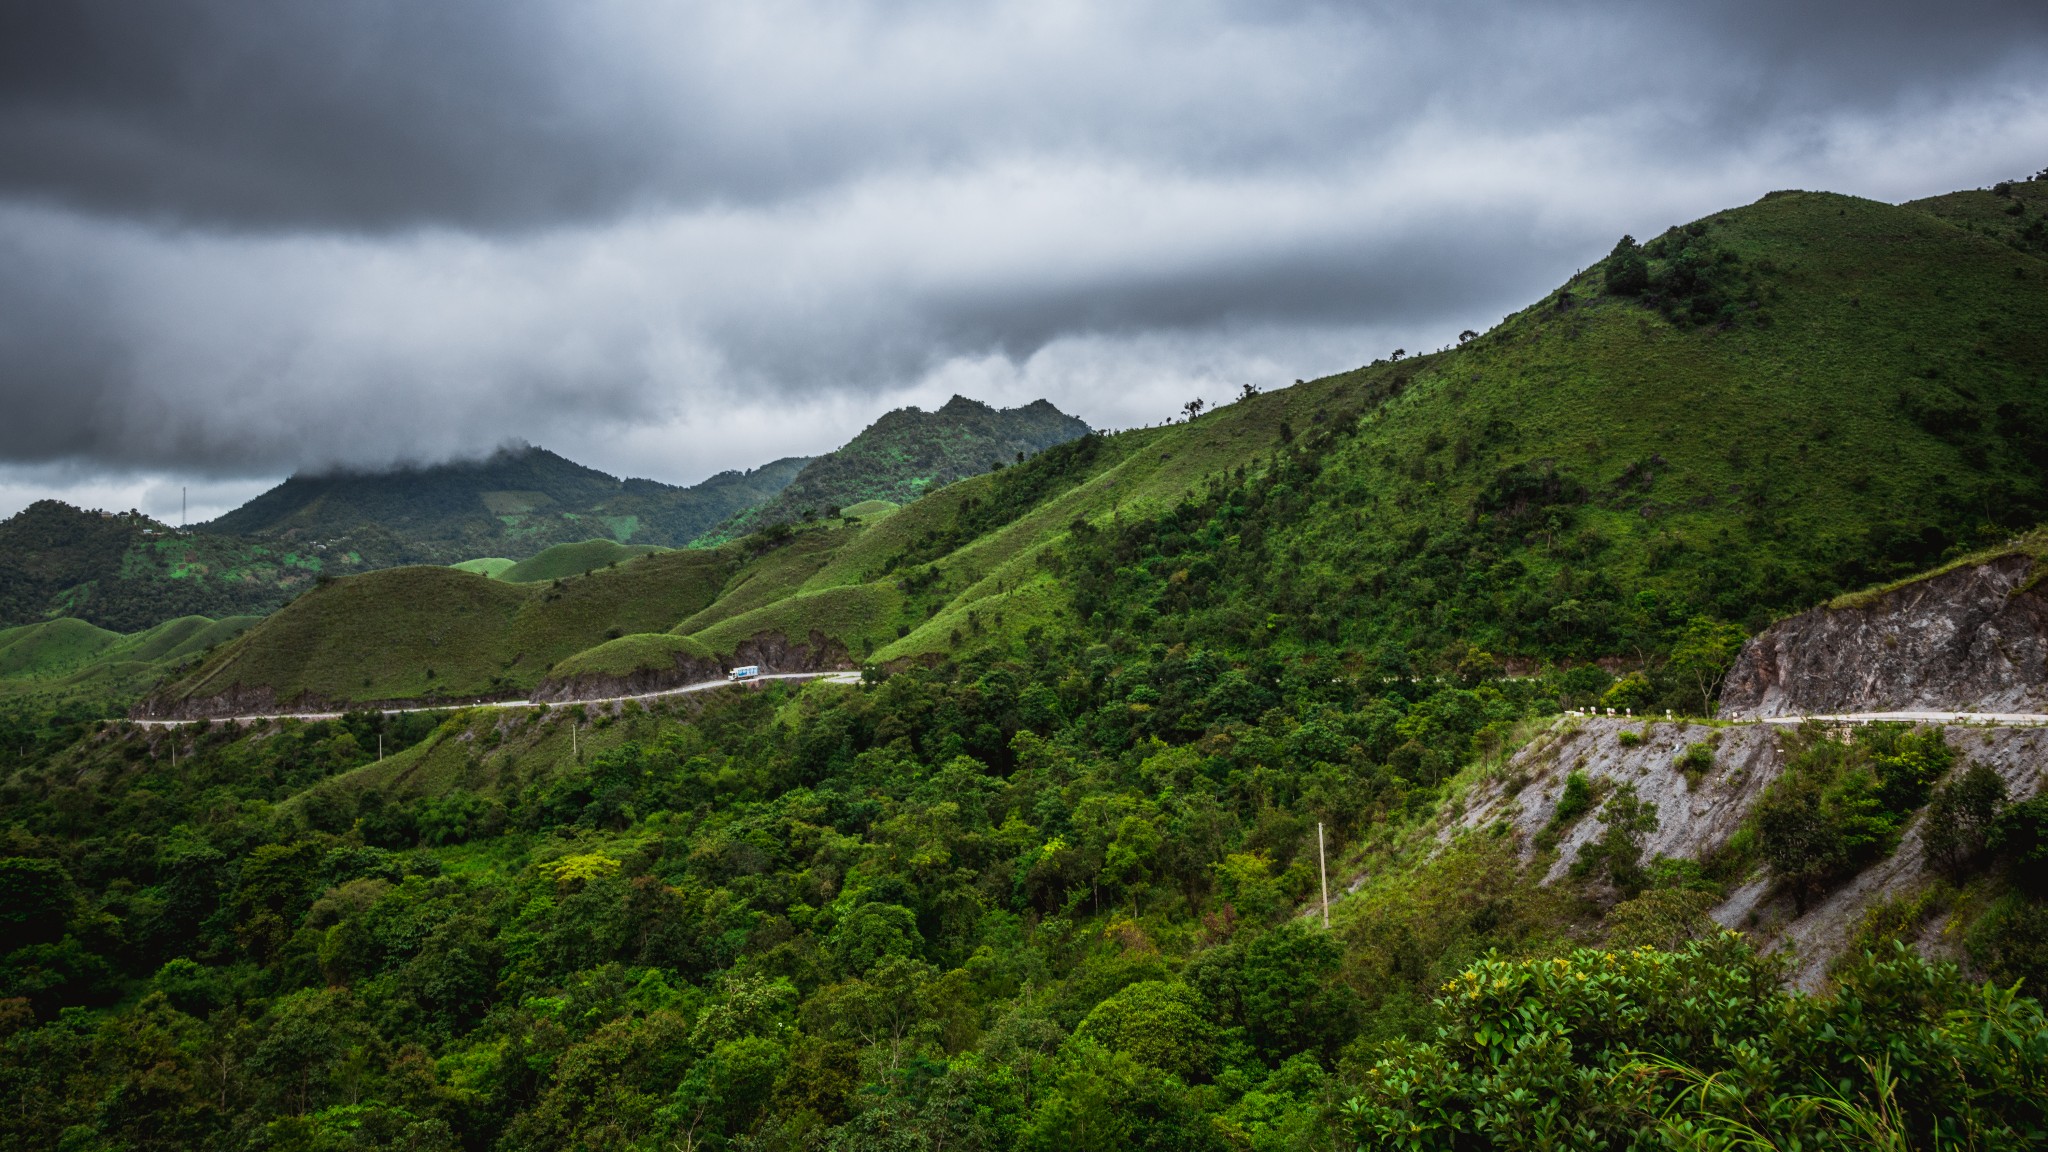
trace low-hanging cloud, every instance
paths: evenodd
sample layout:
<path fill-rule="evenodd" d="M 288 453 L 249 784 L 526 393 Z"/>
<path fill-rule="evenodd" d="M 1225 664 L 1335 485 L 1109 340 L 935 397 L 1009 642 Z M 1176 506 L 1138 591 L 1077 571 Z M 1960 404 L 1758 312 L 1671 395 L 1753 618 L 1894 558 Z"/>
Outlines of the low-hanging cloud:
<path fill-rule="evenodd" d="M 1134 4 L 512 3 L 273 5 L 192 3 L 17 5 L 0 12 L 0 406 L 0 462 L 227 476 L 446 458 L 531 439 L 615 470 L 681 480 L 838 443 L 887 404 L 942 401 L 951 389 L 1012 403 L 1043 395 L 1103 426 L 1143 423 L 1248 380 L 1271 386 L 1482 327 L 1601 253 L 1620 231 L 1646 232 L 1782 186 L 1820 186 L 1895 199 L 2032 171 L 2048 158 L 2048 11 L 2035 4 L 1620 5 Z"/>

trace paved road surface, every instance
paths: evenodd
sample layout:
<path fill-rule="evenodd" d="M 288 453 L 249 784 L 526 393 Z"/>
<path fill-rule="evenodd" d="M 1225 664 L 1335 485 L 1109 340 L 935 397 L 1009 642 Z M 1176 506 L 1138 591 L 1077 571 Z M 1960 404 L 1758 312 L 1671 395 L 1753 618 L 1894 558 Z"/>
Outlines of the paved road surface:
<path fill-rule="evenodd" d="M 2032 713 L 2002 713 L 1923 711 L 1894 711 L 1763 718 L 1761 722 L 1780 725 L 1797 725 L 1809 719 L 1830 723 L 1863 723 L 1897 721 L 1920 723 L 2018 725 L 2048 724 L 2048 714 Z"/>
<path fill-rule="evenodd" d="M 1833 724 L 1853 724 L 1902 721 L 1916 723 L 1968 724 L 1973 723 L 2007 726 L 2048 725 L 2048 713 L 1999 713 L 1944 711 L 1892 711 L 1782 716 L 1736 720 L 1729 723 L 1761 723 L 1784 726 L 1796 726 L 1810 719 Z M 1590 715 L 1596 718 L 1609 718 L 1602 711 L 1570 713 L 1574 715 Z M 1647 713 L 1634 719 L 1652 721 L 1666 718 Z"/>
<path fill-rule="evenodd" d="M 1894 711 L 1774 717 L 1734 722 L 1796 726 L 1809 719 L 1838 724 L 1889 722 L 2019 725 L 2048 725 L 2048 714 L 1923 711 Z M 716 689 L 739 683 L 726 678 L 648 693 L 553 702 L 522 700 L 480 701 L 470 705 L 451 704 L 379 710 L 384 714 L 455 710 L 467 708 L 511 709 L 536 707 L 547 708 L 646 700 Z M 207 718 L 207 722 L 248 722 L 279 719 L 319 720 L 340 718 L 343 712 L 290 712 Z M 764 674 L 758 680 L 797 680 L 820 679 L 840 683 L 858 683 L 862 674 L 852 671 Z M 197 719 L 148 719 L 132 722 L 146 727 L 164 727 L 200 723 Z M 1599 711 L 1569 713 L 1605 718 Z M 1658 720 L 1663 718 L 1648 714 L 1631 719 Z"/>
<path fill-rule="evenodd" d="M 548 708 L 646 700 L 710 690 L 743 682 L 721 679 L 653 692 L 631 695 L 560 701 L 505 700 L 481 701 L 468 705 L 452 703 L 412 708 L 390 708 L 377 710 L 388 715 L 414 712 L 441 711 L 481 708 L 489 709 Z M 345 713 L 335 711 L 322 712 L 288 712 L 199 719 L 147 719 L 131 721 L 144 727 L 167 727 L 208 722 L 249 722 L 280 719 L 318 720 L 337 719 Z M 757 680 L 796 680 L 819 679 L 840 683 L 858 683 L 862 674 L 856 671 L 763 674 Z"/>

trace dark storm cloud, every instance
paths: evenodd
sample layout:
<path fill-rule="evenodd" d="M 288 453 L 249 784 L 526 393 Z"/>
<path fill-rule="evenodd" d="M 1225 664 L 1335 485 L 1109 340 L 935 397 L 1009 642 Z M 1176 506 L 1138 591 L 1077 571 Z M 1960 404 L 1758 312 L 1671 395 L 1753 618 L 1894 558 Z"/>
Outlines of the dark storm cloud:
<path fill-rule="evenodd" d="M 1340 370 L 1400 345 L 1432 347 L 1521 305 L 1612 243 L 1783 186 L 1825 186 L 1895 199 L 2022 173 L 2048 162 L 2048 9 L 2039 3 L 1294 3 L 677 3 L 357 0 L 348 3 L 0 2 L 0 461 L 256 474 L 304 466 L 445 457 L 520 438 L 564 446 L 615 469 L 681 478 L 837 443 L 885 403 L 941 401 L 955 387 L 1011 402 L 1044 395 L 1103 424 L 1140 423 L 1196 391 Z"/>
<path fill-rule="evenodd" d="M 1685 100 L 1698 130 L 1719 137 L 1784 112 L 1893 100 L 1902 90 L 1967 82 L 2040 50 L 2048 4 L 1975 0 L 1953 3 L 1706 3 L 1145 5 L 1101 10 L 1078 43 L 1027 17 L 975 19 L 982 6 L 765 4 L 744 7 L 395 0 L 281 4 L 220 0 L 22 0 L 0 9 L 0 189 L 96 210 L 235 225 L 532 227 L 646 206 L 753 200 L 799 193 L 879 165 L 952 162 L 996 149 L 1092 150 L 1225 170 L 1260 164 L 1319 168 L 1435 105 L 1493 124 L 1540 123 L 1597 101 Z"/>

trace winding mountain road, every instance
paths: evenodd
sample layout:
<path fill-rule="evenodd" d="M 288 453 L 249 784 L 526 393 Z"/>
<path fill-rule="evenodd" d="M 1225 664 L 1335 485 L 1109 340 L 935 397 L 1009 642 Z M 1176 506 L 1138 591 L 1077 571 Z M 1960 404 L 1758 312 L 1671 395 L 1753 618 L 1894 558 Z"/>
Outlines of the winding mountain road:
<path fill-rule="evenodd" d="M 383 708 L 374 711 L 387 715 L 421 712 L 481 709 L 551 708 L 649 700 L 768 680 L 803 680 L 820 679 L 831 682 L 851 684 L 860 682 L 861 674 L 858 670 L 767 674 L 745 681 L 736 681 L 726 678 L 647 693 L 561 701 L 507 700 L 480 700 L 468 705 L 451 703 L 408 708 Z M 338 719 L 346 713 L 338 711 L 318 712 L 285 712 L 187 719 L 136 719 L 129 722 L 144 727 L 171 727 L 203 723 L 245 723 L 280 719 L 313 720 Z"/>
<path fill-rule="evenodd" d="M 392 715 L 417 712 L 480 709 L 548 708 L 641 701 L 698 692 L 759 681 L 820 679 L 830 682 L 852 684 L 860 682 L 860 671 L 834 671 L 765 674 L 747 682 L 722 679 L 646 693 L 560 701 L 508 700 L 480 701 L 467 705 L 449 703 L 409 708 L 376 709 L 381 714 Z M 1962 724 L 1975 723 L 2003 726 L 2048 725 L 2048 713 L 1994 713 L 1947 711 L 1893 711 L 1854 713 L 1820 714 L 1736 719 L 1728 722 L 1793 726 L 1812 720 L 1833 724 L 1853 724 L 1887 722 Z M 171 727 L 201 723 L 228 722 L 244 723 L 280 719 L 315 720 L 339 719 L 344 711 L 284 712 L 187 719 L 136 719 L 128 722 L 145 727 Z M 1575 710 L 1568 715 L 1613 719 L 1625 718 Z M 1654 721 L 1664 718 L 1647 715 L 1627 718 Z"/>

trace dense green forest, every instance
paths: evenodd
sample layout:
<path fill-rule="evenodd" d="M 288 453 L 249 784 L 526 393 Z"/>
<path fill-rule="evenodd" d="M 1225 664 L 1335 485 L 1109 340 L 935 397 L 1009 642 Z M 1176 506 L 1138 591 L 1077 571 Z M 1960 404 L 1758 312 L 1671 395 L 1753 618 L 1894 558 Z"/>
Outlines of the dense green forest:
<path fill-rule="evenodd" d="M 1256 396 L 1172 428 L 1078 439 L 908 503 L 530 586 L 428 568 L 348 578 L 308 594 L 159 691 L 199 705 L 218 687 L 429 694 L 451 676 L 482 689 L 534 651 L 730 652 L 729 638 L 808 629 L 866 668 L 862 684 L 769 685 L 640 703 L 147 727 L 120 718 L 129 699 L 0 710 L 1 1143 L 70 1149 L 922 1149 L 2035 1148 L 2048 1140 L 2048 1024 L 2029 992 L 2048 976 L 2048 804 L 1990 790 L 1937 735 L 1795 733 L 1796 759 L 1730 851 L 1704 861 L 1643 859 L 1640 809 L 1583 788 L 1559 807 L 1558 826 L 1599 810 L 1604 838 L 1563 883 L 1540 885 L 1505 824 L 1440 838 L 1467 790 L 1572 705 L 1710 713 L 1713 684 L 1745 637 L 1781 614 L 1999 542 L 2048 512 L 2036 415 L 2048 404 L 2048 265 L 2013 236 L 1850 197 L 1792 193 L 1616 249 L 1601 265 L 1462 348 Z M 1871 922 L 1820 995 L 1785 992 L 1780 965 L 1704 915 L 1757 867 L 1817 893 L 1847 881 L 1919 811 L 1940 828 L 1943 874 L 1979 908 L 1953 965 L 1904 949 L 1919 921 Z"/>

